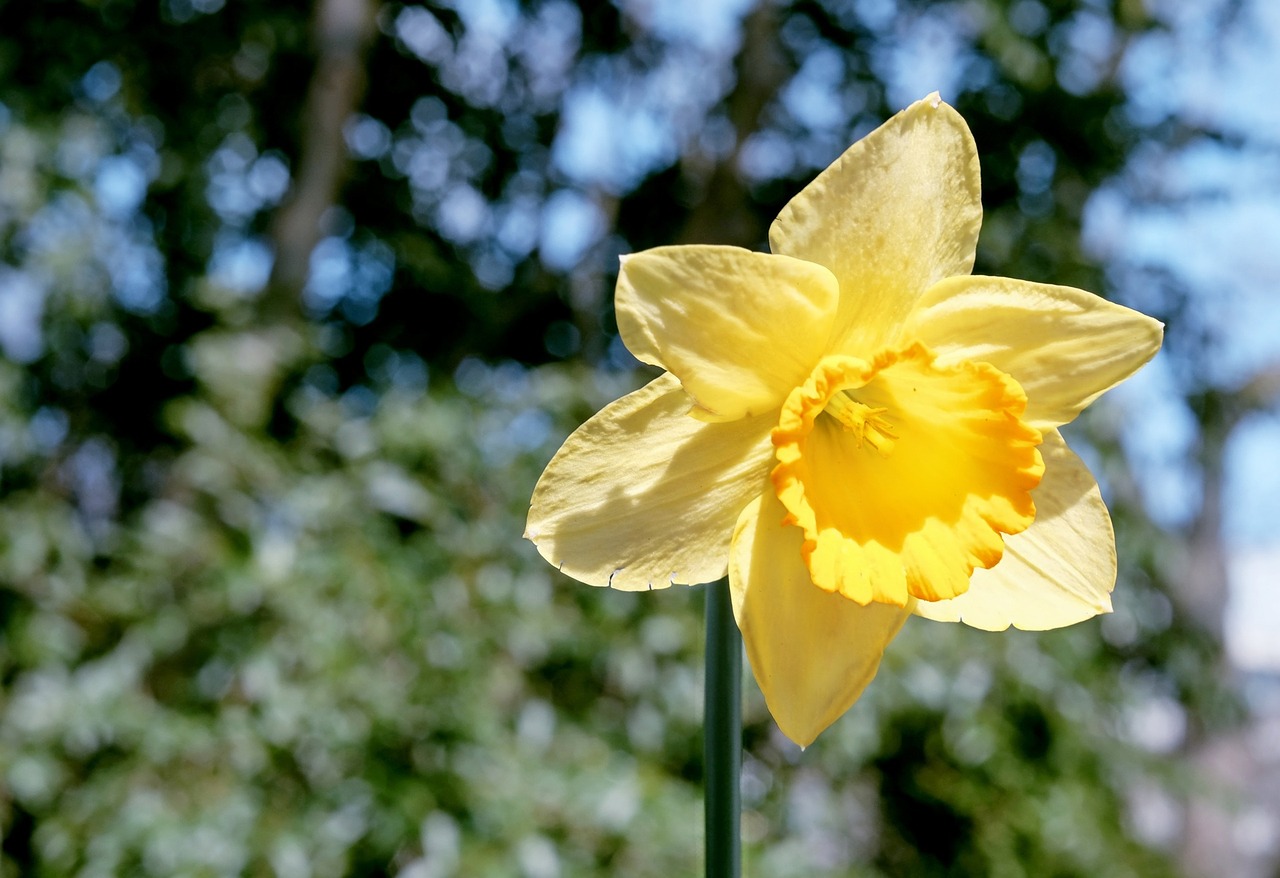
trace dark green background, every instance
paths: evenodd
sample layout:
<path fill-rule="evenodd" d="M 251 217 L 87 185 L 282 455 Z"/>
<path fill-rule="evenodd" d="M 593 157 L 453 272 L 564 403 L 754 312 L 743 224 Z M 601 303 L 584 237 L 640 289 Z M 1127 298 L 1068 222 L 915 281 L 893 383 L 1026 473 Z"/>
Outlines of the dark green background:
<path fill-rule="evenodd" d="M 450 50 L 424 62 L 396 32 L 406 6 L 349 4 L 372 17 L 368 29 L 327 26 L 306 3 L 205 0 L 0 2 L 0 284 L 39 290 L 39 333 L 0 361 L 0 875 L 676 876 L 701 870 L 701 589 L 637 595 L 590 589 L 558 576 L 520 537 L 531 486 L 562 438 L 597 408 L 645 380 L 618 345 L 609 303 L 618 253 L 676 241 L 729 242 L 761 249 L 774 212 L 843 147 L 896 111 L 881 77 L 905 27 L 931 5 L 804 2 L 764 6 L 747 16 L 740 50 L 723 59 L 603 2 L 512 3 L 506 35 L 474 55 L 479 34 L 452 4 L 425 4 Z M 1191 614 L 1167 582 L 1176 535 L 1147 522 L 1105 409 L 1071 429 L 1107 488 L 1122 557 L 1115 615 L 1050 634 L 992 634 L 912 620 L 862 701 L 804 754 L 780 736 L 748 681 L 743 831 L 749 875 L 1159 876 L 1176 873 L 1176 853 L 1136 831 L 1135 802 L 1188 799 L 1202 790 L 1179 754 L 1240 720 L 1213 622 Z M 1078 244 L 1085 201 L 1142 144 L 1189 136 L 1175 125 L 1137 126 L 1110 66 L 1082 85 L 1068 69 L 1081 61 L 1067 34 L 1082 13 L 1106 20 L 1122 42 L 1155 26 L 1139 3 L 977 2 L 947 6 L 970 25 L 953 102 L 970 124 L 981 153 L 986 217 L 977 270 L 1118 294 Z M 674 151 L 612 186 L 585 182 L 555 163 L 553 146 L 572 84 L 644 91 L 674 61 L 707 68 L 680 88 L 708 88 L 704 114 L 677 124 Z M 536 247 L 500 233 L 507 212 L 530 210 L 535 244 L 544 204 L 564 189 L 596 205 L 606 226 L 572 269 L 548 267 Z M 816 132 L 788 104 L 788 85 L 809 57 L 839 58 L 830 94 L 847 118 Z M 442 229 L 434 200 L 395 161 L 396 149 L 422 173 L 469 186 L 490 212 L 473 237 Z M 759 134 L 797 147 L 784 177 L 746 180 L 726 153 L 702 148 L 708 131 L 731 147 Z M 229 289 L 210 267 L 215 254 L 246 240 L 282 254 L 262 291 Z M 1205 435 L 1203 466 L 1220 474 L 1221 435 L 1243 403 L 1223 390 L 1186 384 Z M 1169 704 L 1188 724 L 1172 753 L 1143 749 L 1130 732 L 1136 711 Z M 1193 357 L 1198 338 L 1171 280 L 1142 301 L 1170 324 L 1169 356 Z M 309 250 L 320 236 L 346 274 L 328 275 L 330 299 L 302 291 Z M 122 206 L 101 189 L 118 159 L 145 173 L 145 198 Z M 352 154 L 326 116 L 353 112 L 386 150 Z M 540 45 L 548 33 L 569 39 L 562 69 Z M 219 185 L 251 189 L 239 207 Z M 287 239 L 299 215 L 315 234 Z"/>

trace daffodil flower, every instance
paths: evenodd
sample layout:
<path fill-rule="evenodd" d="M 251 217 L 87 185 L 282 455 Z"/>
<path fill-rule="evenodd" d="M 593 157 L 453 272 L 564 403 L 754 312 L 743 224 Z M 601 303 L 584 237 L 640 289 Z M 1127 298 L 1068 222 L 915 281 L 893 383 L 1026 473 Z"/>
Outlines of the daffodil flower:
<path fill-rule="evenodd" d="M 910 614 L 992 630 L 1057 628 L 1109 611 L 1117 567 L 1112 526 L 1094 478 L 1057 432 L 1095 398 L 1136 371 L 1161 346 L 1162 324 L 1080 289 L 971 274 L 981 219 L 979 161 L 964 119 L 935 94 L 909 107 L 852 147 L 785 206 L 770 228 L 770 255 L 727 246 L 664 246 L 623 258 L 615 296 L 621 338 L 636 357 L 666 373 L 602 410 L 568 438 L 535 487 L 526 534 L 545 558 L 576 580 L 630 591 L 713 581 L 728 573 L 734 611 L 756 679 L 782 732 L 805 746 L 851 706 L 875 674 L 885 648 Z"/>

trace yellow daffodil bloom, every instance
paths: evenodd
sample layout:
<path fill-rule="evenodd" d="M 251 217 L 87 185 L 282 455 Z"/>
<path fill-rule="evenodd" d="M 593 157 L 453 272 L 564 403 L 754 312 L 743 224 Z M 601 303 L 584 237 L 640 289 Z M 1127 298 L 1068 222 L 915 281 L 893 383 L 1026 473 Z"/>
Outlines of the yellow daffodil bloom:
<path fill-rule="evenodd" d="M 1056 628 L 1108 611 L 1117 569 L 1113 531 L 1096 482 L 1056 429 L 1155 355 L 1163 335 L 1159 322 L 1079 289 L 971 274 L 981 219 L 979 163 L 970 131 L 955 110 L 933 95 L 903 111 L 850 149 L 785 206 L 770 228 L 771 255 L 725 246 L 665 246 L 623 258 L 615 307 L 622 340 L 638 359 L 666 370 L 664 375 L 602 410 L 568 438 L 537 484 L 525 533 L 547 560 L 581 582 L 634 591 L 713 581 L 728 573 L 735 614 L 753 671 L 781 731 L 805 746 L 851 706 L 874 675 L 886 646 L 910 614 L 992 630 Z"/>

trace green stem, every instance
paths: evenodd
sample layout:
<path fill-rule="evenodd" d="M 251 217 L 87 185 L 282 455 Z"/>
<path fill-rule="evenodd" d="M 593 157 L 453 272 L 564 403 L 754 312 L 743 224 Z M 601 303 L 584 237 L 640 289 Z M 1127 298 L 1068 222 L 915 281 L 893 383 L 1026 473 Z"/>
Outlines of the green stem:
<path fill-rule="evenodd" d="M 740 835 L 741 711 L 741 639 L 733 614 L 727 582 L 723 581 L 706 586 L 706 630 L 704 738 L 706 853 L 706 878 L 741 878 Z"/>

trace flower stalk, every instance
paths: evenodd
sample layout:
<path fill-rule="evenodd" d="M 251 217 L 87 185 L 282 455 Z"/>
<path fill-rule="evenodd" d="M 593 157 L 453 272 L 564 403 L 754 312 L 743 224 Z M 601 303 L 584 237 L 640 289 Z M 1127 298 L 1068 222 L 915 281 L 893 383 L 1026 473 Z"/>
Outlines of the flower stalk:
<path fill-rule="evenodd" d="M 727 580 L 706 586 L 706 622 L 704 732 L 704 769 L 707 878 L 739 878 L 741 871 L 740 843 L 741 704 L 742 655 L 741 636 L 734 618 Z"/>

